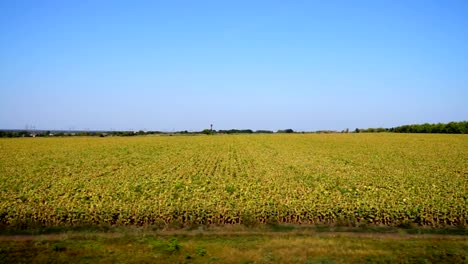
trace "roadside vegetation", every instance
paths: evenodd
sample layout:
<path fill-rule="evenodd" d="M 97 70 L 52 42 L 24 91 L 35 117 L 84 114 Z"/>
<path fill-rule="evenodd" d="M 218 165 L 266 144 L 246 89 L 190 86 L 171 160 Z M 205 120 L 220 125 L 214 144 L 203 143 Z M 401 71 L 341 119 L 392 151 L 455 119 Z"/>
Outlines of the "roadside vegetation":
<path fill-rule="evenodd" d="M 58 230 L 38 233 L 36 229 L 31 236 L 25 230 L 21 235 L 9 236 L 0 236 L 0 263 L 44 263 L 204 263 L 463 263 L 467 261 L 468 244 L 464 236 L 452 235 L 409 234 L 400 229 L 374 229 L 373 233 L 360 229 L 347 229 L 282 226 L 267 226 L 260 228 L 248 228 L 237 226 L 231 227 L 185 230 L 153 230 L 149 228 L 132 228 L 126 227 L 79 229 L 58 232 Z"/>

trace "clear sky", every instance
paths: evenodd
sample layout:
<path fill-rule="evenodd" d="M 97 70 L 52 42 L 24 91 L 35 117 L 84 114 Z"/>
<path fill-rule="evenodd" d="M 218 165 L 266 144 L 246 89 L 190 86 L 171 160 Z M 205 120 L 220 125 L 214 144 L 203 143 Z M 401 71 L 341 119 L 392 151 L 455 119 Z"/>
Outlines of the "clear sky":
<path fill-rule="evenodd" d="M 213 123 L 215 129 L 282 129 L 307 130 L 388 127 L 414 123 L 459 121 L 468 119 L 468 0 L 340 1 L 238 1 L 176 1 L 34 0 L 2 0 L 0 4 L 0 128 L 23 128 L 27 125 L 38 129 L 165 130 L 201 130 Z"/>

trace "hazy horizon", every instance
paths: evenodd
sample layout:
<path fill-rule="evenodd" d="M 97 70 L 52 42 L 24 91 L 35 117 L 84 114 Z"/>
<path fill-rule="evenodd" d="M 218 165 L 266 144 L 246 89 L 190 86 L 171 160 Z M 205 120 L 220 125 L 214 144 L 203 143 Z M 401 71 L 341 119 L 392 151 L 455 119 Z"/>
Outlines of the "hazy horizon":
<path fill-rule="evenodd" d="M 23 129 L 28 126 L 41 130 L 102 130 L 199 131 L 213 125 L 215 130 L 228 129 L 276 130 L 289 128 L 299 131 L 336 130 L 376 127 L 393 127 L 409 124 L 461 121 L 468 119 L 468 15 L 468 2 L 452 0 L 444 1 L 223 1 L 18 1 L 0 1 L 0 129 Z"/>

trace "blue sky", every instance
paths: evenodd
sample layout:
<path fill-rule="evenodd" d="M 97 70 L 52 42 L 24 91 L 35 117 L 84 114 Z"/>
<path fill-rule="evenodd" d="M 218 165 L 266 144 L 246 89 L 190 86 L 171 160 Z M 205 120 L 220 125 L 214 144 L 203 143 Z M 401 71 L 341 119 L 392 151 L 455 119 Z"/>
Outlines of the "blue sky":
<path fill-rule="evenodd" d="M 0 0 L 0 128 L 23 128 L 27 125 L 42 129 L 189 130 L 201 130 L 213 123 L 215 129 L 245 128 L 274 130 L 288 128 L 304 130 L 386 127 L 415 123 L 460 121 L 468 118 L 468 1 L 462 1 L 239 1 L 83 1 L 40 1 Z"/>

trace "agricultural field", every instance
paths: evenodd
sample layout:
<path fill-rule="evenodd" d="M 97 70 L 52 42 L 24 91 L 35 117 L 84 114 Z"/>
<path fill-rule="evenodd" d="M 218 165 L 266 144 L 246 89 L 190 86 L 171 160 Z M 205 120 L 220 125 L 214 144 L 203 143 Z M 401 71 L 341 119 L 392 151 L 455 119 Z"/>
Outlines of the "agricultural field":
<path fill-rule="evenodd" d="M 294 134 L 250 135 L 176 136 L 114 137 L 98 138 L 93 137 L 0 139 L 0 225 L 6 227 L 102 226 L 146 226 L 179 228 L 206 225 L 241 224 L 247 226 L 262 224 L 322 225 L 335 226 L 417 226 L 442 228 L 453 227 L 465 229 L 467 225 L 468 171 L 468 135 L 394 134 Z"/>

